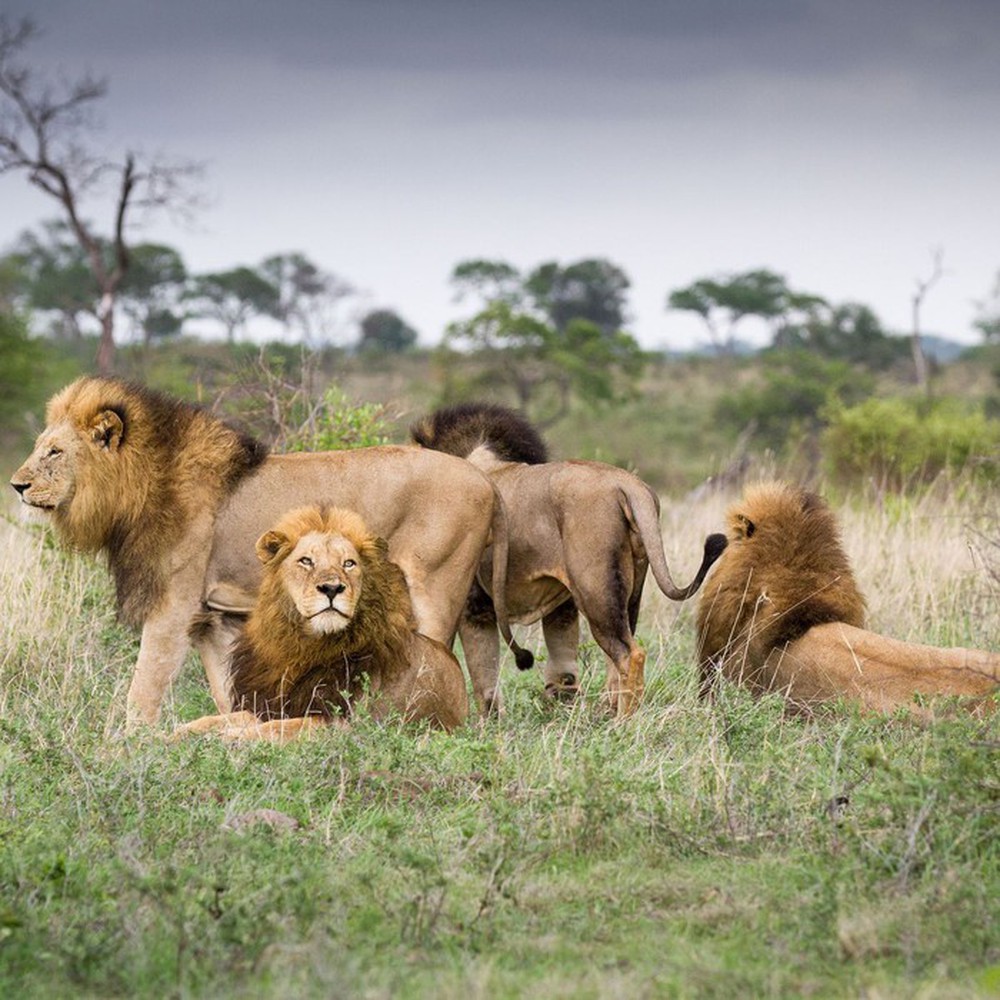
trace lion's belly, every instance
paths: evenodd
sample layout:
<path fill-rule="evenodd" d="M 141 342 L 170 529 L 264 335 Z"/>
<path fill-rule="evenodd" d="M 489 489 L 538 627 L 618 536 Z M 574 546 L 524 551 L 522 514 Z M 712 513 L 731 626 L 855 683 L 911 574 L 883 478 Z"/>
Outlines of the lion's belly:
<path fill-rule="evenodd" d="M 546 576 L 528 580 L 524 580 L 508 584 L 506 597 L 509 620 L 515 624 L 527 625 L 539 621 L 569 599 L 571 595 L 563 583 L 551 576 Z"/>

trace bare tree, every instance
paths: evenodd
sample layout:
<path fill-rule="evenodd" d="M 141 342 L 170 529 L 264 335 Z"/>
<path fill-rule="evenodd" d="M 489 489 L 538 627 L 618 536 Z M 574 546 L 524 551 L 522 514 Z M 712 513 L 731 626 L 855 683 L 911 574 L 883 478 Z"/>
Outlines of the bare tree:
<path fill-rule="evenodd" d="M 13 25 L 0 16 L 0 173 L 23 171 L 31 184 L 59 202 L 72 232 L 84 252 L 100 292 L 97 315 L 102 327 L 96 362 L 99 371 L 111 371 L 115 359 L 114 318 L 116 299 L 129 265 L 126 229 L 133 211 L 163 209 L 178 212 L 191 211 L 195 201 L 184 192 L 188 182 L 202 171 L 198 164 L 187 163 L 143 162 L 136 153 L 127 152 L 120 163 L 90 151 L 83 137 L 95 126 L 89 114 L 95 102 L 106 96 L 107 81 L 87 76 L 55 88 L 38 78 L 31 68 L 20 63 L 23 50 L 39 33 L 30 18 Z M 103 195 L 111 201 L 110 236 L 100 237 L 82 213 L 85 199 Z"/>
<path fill-rule="evenodd" d="M 924 392 L 929 391 L 928 366 L 926 356 L 923 349 L 920 321 L 920 312 L 927 294 L 943 275 L 943 248 L 939 247 L 932 250 L 932 267 L 930 275 L 925 279 L 917 278 L 915 291 L 912 297 L 912 317 L 911 348 L 917 384 Z"/>

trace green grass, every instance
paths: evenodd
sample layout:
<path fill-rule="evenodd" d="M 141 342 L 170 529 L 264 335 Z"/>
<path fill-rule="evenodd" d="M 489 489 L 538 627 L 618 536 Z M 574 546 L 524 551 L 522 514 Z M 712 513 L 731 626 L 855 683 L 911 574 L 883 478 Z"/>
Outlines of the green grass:
<path fill-rule="evenodd" d="M 228 746 L 210 738 L 167 744 L 168 727 L 211 709 L 201 668 L 192 659 L 173 688 L 161 733 L 119 734 L 136 638 L 115 624 L 107 575 L 99 565 L 55 551 L 42 535 L 1 524 L 3 617 L 0 623 L 0 995 L 40 997 L 717 997 L 988 997 L 1000 994 L 1000 724 L 958 716 L 923 730 L 902 719 L 862 718 L 846 706 L 809 721 L 789 719 L 777 697 L 756 702 L 731 686 L 710 706 L 696 699 L 690 610 L 650 598 L 640 631 L 649 653 L 647 699 L 634 719 L 614 723 L 600 713 L 601 657 L 590 643 L 583 649 L 585 692 L 577 706 L 555 708 L 542 701 L 538 673 L 504 672 L 506 715 L 450 735 L 361 721 L 349 732 L 331 731 L 290 746 Z M 926 561 L 911 567 L 908 594 L 868 589 L 875 615 L 894 616 L 907 637 L 939 631 L 946 617 L 950 639 L 971 644 L 999 634 L 996 593 L 963 622 L 957 610 L 981 575 L 953 564 L 938 530 Z M 913 522 L 867 510 L 844 518 L 846 544 L 879 536 L 894 553 Z M 932 603 L 922 598 L 924 582 L 941 568 Z M 881 561 L 887 580 L 905 577 L 888 556 Z M 908 602 L 918 610 L 904 623 L 897 609 Z"/>

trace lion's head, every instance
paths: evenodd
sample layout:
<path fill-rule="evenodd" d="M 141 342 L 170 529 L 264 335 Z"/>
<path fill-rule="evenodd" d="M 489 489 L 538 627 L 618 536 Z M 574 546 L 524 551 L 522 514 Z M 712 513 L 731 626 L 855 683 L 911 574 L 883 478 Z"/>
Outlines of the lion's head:
<path fill-rule="evenodd" d="M 863 627 L 866 606 L 841 543 L 836 519 L 825 501 L 816 494 L 784 483 L 773 482 L 752 486 L 728 512 L 728 545 L 712 571 L 702 591 L 696 618 L 703 665 L 717 661 L 731 664 L 752 687 L 755 673 L 773 648 L 796 639 L 813 626 L 833 621 Z"/>
<path fill-rule="evenodd" d="M 116 460 L 125 430 L 125 410 L 124 393 L 108 394 L 104 380 L 82 379 L 70 384 L 48 403 L 46 427 L 39 436 L 32 453 L 12 477 L 11 484 L 26 505 L 53 514 L 56 528 L 69 536 L 67 540 L 83 548 L 100 547 L 92 541 L 87 527 L 107 515 L 95 505 L 109 501 L 116 472 Z M 87 515 L 79 516 L 72 508 L 88 507 Z"/>
<path fill-rule="evenodd" d="M 375 685 L 405 667 L 405 642 L 415 623 L 402 571 L 387 558 L 387 544 L 369 531 L 361 517 L 351 510 L 313 506 L 290 511 L 257 541 L 256 550 L 265 571 L 256 604 L 234 652 L 232 670 L 234 704 L 251 707 L 260 714 L 292 716 L 314 712 L 318 702 L 339 702 L 343 692 L 356 688 L 363 674 Z"/>
<path fill-rule="evenodd" d="M 265 598 L 283 604 L 286 619 L 308 635 L 323 636 L 344 631 L 353 619 L 364 589 L 365 568 L 372 569 L 374 564 L 385 559 L 387 549 L 384 541 L 370 534 L 360 516 L 351 511 L 337 509 L 324 511 L 316 506 L 293 511 L 258 540 L 256 549 L 265 571 Z"/>
<path fill-rule="evenodd" d="M 87 552 L 105 551 L 116 582 L 120 609 L 125 620 L 140 624 L 157 603 L 165 585 L 165 562 L 191 519 L 215 508 L 239 480 L 265 460 L 266 447 L 202 409 L 131 382 L 113 378 L 80 377 L 49 400 L 45 426 L 31 454 L 10 480 L 24 504 L 47 515 L 63 543 Z"/>

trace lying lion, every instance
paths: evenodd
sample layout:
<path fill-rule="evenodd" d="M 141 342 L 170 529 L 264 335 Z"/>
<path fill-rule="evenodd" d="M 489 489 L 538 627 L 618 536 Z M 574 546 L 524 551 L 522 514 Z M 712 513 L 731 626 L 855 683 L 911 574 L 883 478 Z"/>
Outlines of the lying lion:
<path fill-rule="evenodd" d="M 47 422 L 31 455 L 10 480 L 23 504 L 45 513 L 61 541 L 80 551 L 105 554 L 114 579 L 122 620 L 143 630 L 127 704 L 129 722 L 156 723 L 167 686 L 180 669 L 191 642 L 191 625 L 206 606 L 221 612 L 213 628 L 199 630 L 195 642 L 220 712 L 228 708 L 229 651 L 236 623 L 251 609 L 262 570 L 253 555 L 254 540 L 287 510 L 305 503 L 325 503 L 361 511 L 374 532 L 387 540 L 391 557 L 405 574 L 419 627 L 431 637 L 451 644 L 467 594 L 487 543 L 500 553 L 498 572 L 506 561 L 506 521 L 494 489 L 485 476 L 462 460 L 414 448 L 386 446 L 333 452 L 268 455 L 266 447 L 203 409 L 134 383 L 112 378 L 81 377 L 54 396 L 47 405 Z M 473 677 L 474 691 L 483 699 L 483 682 Z"/>
<path fill-rule="evenodd" d="M 544 670 L 546 692 L 555 697 L 572 697 L 578 689 L 579 613 L 585 615 L 595 641 L 609 658 L 606 693 L 611 709 L 624 716 L 638 708 L 643 694 L 645 653 L 633 637 L 648 567 L 664 596 L 682 601 L 695 592 L 725 544 L 724 535 L 711 535 L 705 544 L 702 563 L 693 581 L 683 588 L 674 585 L 666 560 L 658 522 L 659 502 L 654 490 L 635 476 L 615 466 L 590 461 L 548 462 L 544 443 L 533 426 L 517 413 L 502 406 L 474 403 L 439 409 L 412 426 L 411 438 L 420 445 L 463 457 L 489 475 L 503 499 L 510 528 L 505 590 L 497 592 L 492 548 L 487 550 L 458 630 L 470 671 L 489 679 L 486 691 L 494 690 L 494 707 L 500 707 L 496 684 L 499 673 L 496 606 L 497 597 L 505 600 L 510 621 L 527 624 L 541 620 L 548 657 Z M 518 658 L 518 667 L 532 665 Z"/>
<path fill-rule="evenodd" d="M 946 695 L 982 698 L 1000 685 L 1000 655 L 962 648 L 942 649 L 887 638 L 864 629 L 866 606 L 841 543 L 835 517 L 821 497 L 786 484 L 770 483 L 750 488 L 728 514 L 728 546 L 709 577 L 701 596 L 697 613 L 702 695 L 709 694 L 719 673 L 756 693 L 781 692 L 793 708 L 802 710 L 841 699 L 852 700 L 868 711 L 891 712 L 903 706 L 925 716 L 914 704 L 916 696 Z"/>
<path fill-rule="evenodd" d="M 234 739 L 264 739 L 283 742 L 313 728 L 348 719 L 360 701 L 376 718 L 395 713 L 407 721 L 428 720 L 449 731 L 465 720 L 468 708 L 464 679 L 458 661 L 444 645 L 417 632 L 404 577 L 398 567 L 388 560 L 386 543 L 369 532 L 360 516 L 349 510 L 308 507 L 291 511 L 257 541 L 256 550 L 263 567 L 263 578 L 256 604 L 233 650 L 231 679 L 233 712 L 204 717 L 177 728 L 175 736 L 213 731 Z"/>

